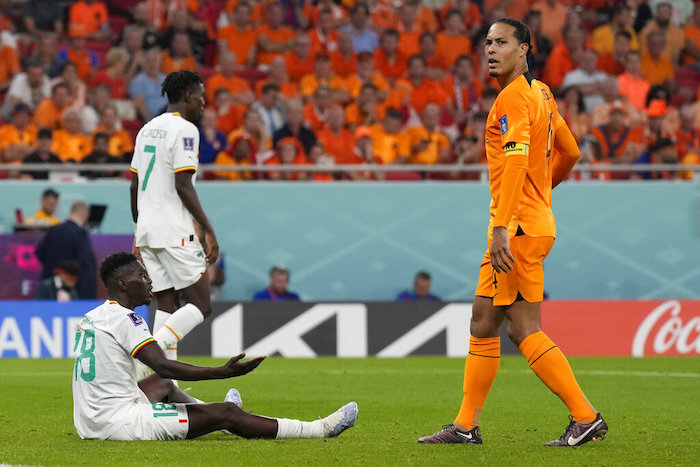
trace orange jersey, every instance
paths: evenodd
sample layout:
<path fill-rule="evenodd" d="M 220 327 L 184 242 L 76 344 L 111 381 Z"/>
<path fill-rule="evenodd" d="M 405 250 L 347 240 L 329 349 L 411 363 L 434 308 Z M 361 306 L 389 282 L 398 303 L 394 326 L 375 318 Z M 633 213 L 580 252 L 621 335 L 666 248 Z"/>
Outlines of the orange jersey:
<path fill-rule="evenodd" d="M 314 55 L 310 53 L 306 59 L 302 59 L 296 55 L 292 50 L 283 55 L 285 61 L 287 73 L 291 81 L 298 83 L 304 75 L 313 73 L 314 69 Z"/>
<path fill-rule="evenodd" d="M 227 44 L 228 50 L 235 53 L 237 58 L 237 63 L 244 66 L 247 62 L 252 49 L 254 49 L 256 45 L 256 33 L 252 28 L 241 30 L 238 29 L 235 25 L 231 24 L 220 29 L 218 33 L 218 41 L 225 41 Z"/>
<path fill-rule="evenodd" d="M 208 80 L 206 84 L 206 100 L 211 103 L 215 102 L 215 94 L 218 89 L 223 87 L 229 90 L 231 94 L 236 94 L 240 92 L 245 92 L 250 91 L 250 87 L 247 81 L 234 75 L 227 79 L 222 73 L 217 73 Z"/>
<path fill-rule="evenodd" d="M 71 6 L 69 12 L 69 24 L 82 24 L 85 28 L 88 34 L 90 34 L 98 31 L 109 22 L 109 18 L 107 6 L 102 2 L 95 2 L 91 4 L 88 4 L 84 1 L 78 1 Z"/>
<path fill-rule="evenodd" d="M 110 134 L 101 124 L 100 126 L 96 127 L 90 137 L 90 142 L 91 142 L 88 153 L 92 152 L 92 142 L 94 137 L 97 133 L 106 132 L 109 136 L 109 141 L 108 152 L 111 157 L 122 157 L 125 153 L 129 153 L 133 151 L 133 140 L 128 131 L 121 129 L 117 129 Z"/>
<path fill-rule="evenodd" d="M 516 181 L 503 179 L 506 163 L 509 157 L 525 156 L 527 161 L 527 170 L 522 191 L 516 194 L 518 201 L 512 217 L 506 221 L 510 236 L 513 237 L 519 226 L 529 237 L 556 236 L 556 231 L 554 218 L 551 208 L 552 175 L 550 171 L 550 156 L 556 130 L 565 124 L 558 111 L 556 103 L 548 86 L 537 80 L 528 72 L 517 77 L 500 92 L 489 113 L 486 124 L 485 139 L 490 181 L 490 190 L 492 198 L 490 208 L 489 238 L 491 238 L 493 226 L 502 225 L 498 220 L 506 206 L 501 206 L 501 196 L 507 185 L 512 186 Z"/>
<path fill-rule="evenodd" d="M 298 95 L 299 91 L 298 85 L 294 82 L 286 81 L 281 83 L 277 83 L 280 88 L 282 96 L 286 98 L 290 98 Z M 273 82 L 271 78 L 267 78 L 257 82 L 255 86 L 255 92 L 258 99 L 262 94 L 262 90 L 265 84 Z"/>
<path fill-rule="evenodd" d="M 407 70 L 407 58 L 401 52 L 397 52 L 396 56 L 392 59 L 389 58 L 384 50 L 377 48 L 374 52 L 375 69 L 384 75 L 387 79 L 397 79 L 404 75 Z"/>
<path fill-rule="evenodd" d="M 197 66 L 193 56 L 188 54 L 185 58 L 173 58 L 169 50 L 161 51 L 162 62 L 161 69 L 164 74 L 167 74 L 171 72 L 183 70 L 196 70 Z"/>
<path fill-rule="evenodd" d="M 264 35 L 273 43 L 283 43 L 292 40 L 296 34 L 295 30 L 292 29 L 285 26 L 281 26 L 276 29 L 272 29 L 266 23 L 255 30 L 256 36 Z M 282 54 L 278 52 L 270 52 L 266 51 L 261 48 L 258 48 L 257 55 L 257 64 L 268 64 L 277 56 Z"/>
<path fill-rule="evenodd" d="M 349 57 L 345 57 L 338 51 L 330 52 L 331 70 L 339 76 L 343 78 L 347 77 L 356 72 L 357 57 L 357 53 L 352 53 Z"/>
<path fill-rule="evenodd" d="M 28 146 L 35 146 L 36 143 L 38 130 L 36 126 L 32 124 L 27 125 L 24 130 L 20 131 L 16 126 L 10 123 L 5 125 L 0 126 L 0 152 L 5 148 L 17 144 Z"/>
<path fill-rule="evenodd" d="M 80 133 L 74 134 L 69 133 L 65 130 L 56 130 L 53 134 L 53 142 L 51 147 L 51 151 L 57 154 L 60 159 L 65 162 L 71 160 L 79 163 L 83 158 L 88 155 L 91 146 L 91 142 L 89 138 Z"/>

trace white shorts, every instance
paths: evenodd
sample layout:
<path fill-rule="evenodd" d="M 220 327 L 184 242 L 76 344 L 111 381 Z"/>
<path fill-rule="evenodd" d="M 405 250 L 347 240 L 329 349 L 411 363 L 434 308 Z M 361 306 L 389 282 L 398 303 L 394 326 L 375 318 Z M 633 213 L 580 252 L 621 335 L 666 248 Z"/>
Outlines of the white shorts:
<path fill-rule="evenodd" d="M 169 404 L 160 402 L 155 404 L 145 403 L 138 403 L 134 410 L 130 410 L 129 420 L 113 434 L 109 436 L 108 440 L 123 441 L 150 440 L 178 440 L 186 438 L 189 428 L 189 419 L 186 404 L 179 403 Z"/>
<path fill-rule="evenodd" d="M 141 256 L 147 271 L 152 281 L 153 291 L 158 292 L 172 288 L 181 290 L 197 282 L 202 276 L 206 270 L 206 260 L 204 252 L 198 238 L 194 236 L 192 241 L 185 241 L 183 246 L 159 248 L 140 247 Z"/>

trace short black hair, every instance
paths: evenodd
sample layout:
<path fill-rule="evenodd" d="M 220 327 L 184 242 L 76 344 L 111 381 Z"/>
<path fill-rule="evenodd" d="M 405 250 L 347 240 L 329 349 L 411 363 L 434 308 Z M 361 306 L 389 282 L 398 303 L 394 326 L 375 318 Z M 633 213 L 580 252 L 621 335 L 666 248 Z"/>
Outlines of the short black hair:
<path fill-rule="evenodd" d="M 37 139 L 52 139 L 52 131 L 51 129 L 46 127 L 42 127 L 38 132 Z"/>
<path fill-rule="evenodd" d="M 416 273 L 415 279 L 431 280 L 431 275 L 426 271 L 420 271 Z"/>
<path fill-rule="evenodd" d="M 108 142 L 110 138 L 109 134 L 105 132 L 97 132 L 93 137 L 93 143 L 95 143 L 99 140 L 101 139 L 106 141 Z"/>
<path fill-rule="evenodd" d="M 528 47 L 528 55 L 530 52 L 532 47 L 531 44 L 531 35 L 529 29 L 525 23 L 516 19 L 509 17 L 505 17 L 499 19 L 494 22 L 494 24 L 501 23 L 509 25 L 515 28 L 514 37 L 518 40 L 520 44 L 526 44 Z"/>
<path fill-rule="evenodd" d="M 134 262 L 138 261 L 134 254 L 126 252 L 119 252 L 107 256 L 102 262 L 100 268 L 100 276 L 106 287 L 108 283 L 114 279 L 116 274 L 119 269 Z"/>
<path fill-rule="evenodd" d="M 53 189 L 51 188 L 47 188 L 42 194 L 42 199 L 48 198 L 50 197 L 58 199 L 59 197 L 59 193 Z"/>
<path fill-rule="evenodd" d="M 268 92 L 273 91 L 277 92 L 281 90 L 278 84 L 273 82 L 269 82 L 265 84 L 264 84 L 261 90 L 261 94 L 265 94 Z"/>
<path fill-rule="evenodd" d="M 168 74 L 161 85 L 161 96 L 167 96 L 169 103 L 176 103 L 180 101 L 186 92 L 193 87 L 203 83 L 201 76 L 196 72 L 188 70 L 179 70 Z"/>

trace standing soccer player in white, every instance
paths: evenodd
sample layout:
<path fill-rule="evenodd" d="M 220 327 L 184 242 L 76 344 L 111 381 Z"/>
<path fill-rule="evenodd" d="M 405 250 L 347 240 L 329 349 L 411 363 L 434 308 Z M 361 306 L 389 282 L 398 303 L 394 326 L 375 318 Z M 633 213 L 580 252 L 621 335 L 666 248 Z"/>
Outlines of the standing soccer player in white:
<path fill-rule="evenodd" d="M 138 132 L 131 167 L 131 209 L 135 226 L 134 253 L 141 258 L 152 280 L 158 306 L 153 323 L 154 336 L 169 359 L 177 359 L 177 343 L 211 313 L 210 288 L 207 265 L 217 260 L 218 244 L 212 227 L 200 204 L 194 185 L 198 163 L 199 134 L 196 124 L 200 121 L 204 107 L 204 89 L 201 78 L 197 72 L 183 70 L 168 74 L 162 85 L 162 93 L 168 97 L 169 104 L 165 113 L 151 120 Z M 200 225 L 204 235 L 204 247 L 200 242 L 193 225 L 193 219 Z M 178 291 L 187 303 L 180 307 Z"/>
<path fill-rule="evenodd" d="M 206 404 L 200 403 L 179 389 L 169 378 L 184 380 L 220 379 L 243 375 L 255 369 L 265 357 L 260 357 L 244 362 L 240 361 L 244 353 L 232 358 L 221 367 L 202 367 L 167 359 L 140 316 L 133 311 L 135 307 L 151 302 L 151 281 L 146 270 L 132 253 L 117 253 L 106 257 L 100 268 L 100 275 L 106 287 L 108 300 L 85 315 L 77 326 L 74 351 L 76 356 L 72 379 L 74 425 L 80 437 L 84 439 L 139 440 L 164 440 L 192 438 L 221 429 L 246 438 L 315 438 L 334 437 L 354 425 L 358 412 L 356 402 L 351 402 L 325 418 L 309 422 L 292 419 L 264 417 L 243 411 L 235 401 Z M 137 359 L 157 372 L 137 382 L 133 359 Z"/>

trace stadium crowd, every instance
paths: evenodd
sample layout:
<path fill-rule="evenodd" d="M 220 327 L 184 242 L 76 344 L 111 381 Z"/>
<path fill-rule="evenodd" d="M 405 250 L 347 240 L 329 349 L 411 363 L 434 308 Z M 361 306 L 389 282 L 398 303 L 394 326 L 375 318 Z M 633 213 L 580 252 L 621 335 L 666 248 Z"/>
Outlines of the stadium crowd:
<path fill-rule="evenodd" d="M 136 134 L 143 123 L 164 111 L 167 102 L 159 87 L 167 73 L 181 69 L 196 69 L 204 79 L 208 105 L 201 123 L 199 156 L 204 178 L 237 181 L 264 178 L 275 180 L 416 179 L 427 177 L 419 172 L 334 172 L 332 167 L 343 164 L 449 164 L 453 170 L 426 175 L 431 178 L 454 180 L 478 179 L 480 174 L 463 170 L 467 165 L 485 163 L 483 128 L 499 87 L 489 73 L 483 44 L 488 26 L 497 18 L 509 16 L 524 20 L 532 32 L 530 71 L 554 90 L 560 110 L 580 144 L 584 164 L 700 164 L 700 2 L 646 0 L 534 0 L 510 1 L 488 0 L 310 0 L 255 1 L 237 0 L 114 0 L 104 1 L 0 0 L 0 117 L 0 162 L 18 164 L 18 169 L 2 172 L 4 178 L 49 178 L 49 172 L 22 172 L 21 163 L 77 163 L 80 175 L 90 178 L 127 176 L 121 171 L 90 171 L 89 163 L 129 162 Z M 597 179 L 692 179 L 690 170 L 611 172 L 602 170 L 587 175 Z M 315 166 L 328 167 L 328 172 L 276 171 L 282 165 Z M 215 170 L 218 165 L 250 166 L 250 171 Z M 265 174 L 252 170 L 259 165 L 269 166 Z"/>

